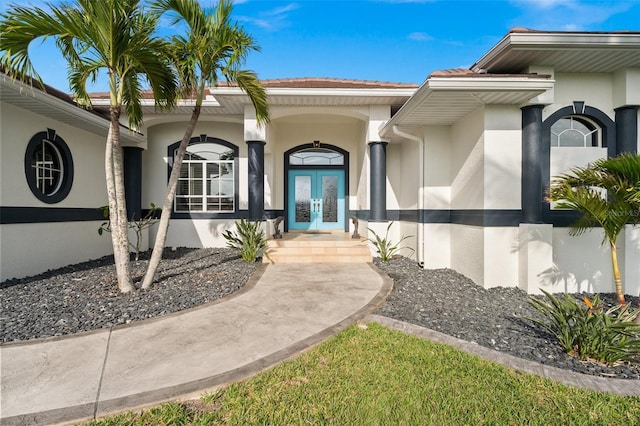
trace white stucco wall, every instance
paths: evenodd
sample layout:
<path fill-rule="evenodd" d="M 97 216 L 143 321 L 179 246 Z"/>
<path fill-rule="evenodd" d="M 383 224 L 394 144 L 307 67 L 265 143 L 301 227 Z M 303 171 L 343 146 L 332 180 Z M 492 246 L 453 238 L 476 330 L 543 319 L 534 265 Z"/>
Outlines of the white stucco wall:
<path fill-rule="evenodd" d="M 499 287 L 517 287 L 519 279 L 519 262 L 517 250 L 518 238 L 518 227 L 485 227 L 484 232 L 484 288 Z"/>
<path fill-rule="evenodd" d="M 485 115 L 484 148 L 484 209 L 521 209 L 521 181 L 522 143 L 521 127 L 522 115 L 521 111 L 517 106 L 505 105 L 487 105 L 484 110 Z"/>
<path fill-rule="evenodd" d="M 451 184 L 452 180 L 451 169 L 451 154 L 452 150 L 451 131 L 451 126 L 427 126 L 423 129 L 424 149 L 424 209 L 448 210 L 451 206 Z"/>
<path fill-rule="evenodd" d="M 0 197 L 2 206 L 43 207 L 71 207 L 96 208 L 107 204 L 104 162 L 105 139 L 101 137 L 14 106 L 3 103 L 2 108 L 0 156 L 2 160 L 2 167 L 0 171 Z M 59 203 L 47 204 L 37 199 L 31 192 L 25 177 L 24 164 L 25 151 L 30 140 L 37 133 L 47 131 L 48 127 L 52 129 L 65 141 L 71 152 L 74 168 L 74 178 L 69 195 Z"/>
<path fill-rule="evenodd" d="M 543 120 L 557 110 L 566 106 L 572 105 L 574 101 L 585 102 L 586 105 L 592 106 L 598 108 L 612 118 L 614 117 L 613 96 L 613 74 L 603 73 L 556 73 L 555 95 L 554 104 L 544 109 L 543 114 Z"/>
<path fill-rule="evenodd" d="M 112 253 L 111 237 L 107 234 L 99 236 L 97 232 L 100 222 L 84 221 L 79 222 L 44 223 L 26 224 L 5 224 L 0 226 L 0 263 L 1 281 L 12 278 L 20 278 L 35 275 L 46 271 L 81 262 L 99 258 Z"/>
<path fill-rule="evenodd" d="M 484 233 L 482 227 L 456 224 L 450 224 L 451 234 L 451 268 L 471 279 L 477 284 L 481 286 L 485 286 L 484 275 Z"/>
<path fill-rule="evenodd" d="M 452 126 L 451 165 L 451 209 L 482 209 L 484 205 L 485 182 L 484 175 L 484 108 L 479 108 L 457 122 Z"/>
<path fill-rule="evenodd" d="M 0 156 L 2 163 L 0 170 L 0 204 L 4 207 L 75 208 L 94 209 L 107 204 L 104 164 L 104 138 L 8 104 L 1 103 Z M 97 230 L 101 221 L 78 222 L 18 224 L 0 224 L 0 280 L 29 276 L 51 269 L 100 257 L 112 253 L 109 235 L 98 236 Z M 74 177 L 70 193 L 64 200 L 55 204 L 48 204 L 40 201 L 31 193 L 26 180 L 24 168 L 24 157 L 26 148 L 31 138 L 37 133 L 48 130 L 53 129 L 66 143 L 70 150 L 74 166 Z"/>
<path fill-rule="evenodd" d="M 440 224 L 424 224 L 424 269 L 451 268 L 452 252 L 452 227 L 457 225 L 453 225 L 446 223 Z"/>

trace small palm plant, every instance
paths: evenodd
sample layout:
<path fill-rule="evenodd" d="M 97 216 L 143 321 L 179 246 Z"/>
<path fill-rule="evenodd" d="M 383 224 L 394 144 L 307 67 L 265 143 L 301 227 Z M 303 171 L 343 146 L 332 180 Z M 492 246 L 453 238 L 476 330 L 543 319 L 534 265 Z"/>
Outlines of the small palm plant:
<path fill-rule="evenodd" d="M 572 224 L 571 235 L 580 235 L 596 226 L 600 226 L 604 233 L 603 245 L 608 242 L 610 248 L 616 294 L 620 305 L 624 306 L 626 302 L 618 262 L 616 242 L 619 235 L 627 223 L 640 223 L 640 155 L 626 154 L 618 157 L 597 160 L 588 167 L 574 168 L 568 173 L 560 175 L 553 180 L 548 192 L 548 200 L 557 201 L 560 208 L 568 208 L 582 213 L 579 219 Z"/>
<path fill-rule="evenodd" d="M 248 262 L 254 262 L 263 255 L 266 255 L 266 238 L 260 221 L 253 222 L 243 219 L 239 222 L 235 222 L 236 231 L 227 230 L 222 234 L 227 242 L 227 246 L 235 249 L 239 251 L 243 261 Z"/>
<path fill-rule="evenodd" d="M 531 296 L 530 303 L 545 319 L 528 318 L 554 336 L 565 352 L 582 360 L 593 360 L 611 365 L 621 362 L 637 362 L 640 358 L 640 326 L 634 322 L 640 314 L 639 310 L 630 310 L 628 306 L 615 306 L 605 311 L 597 294 L 591 301 L 588 297 L 583 298 L 584 306 L 571 296 L 565 294 L 563 299 L 544 291 L 547 301 Z"/>
<path fill-rule="evenodd" d="M 400 244 L 405 240 L 412 237 L 410 236 L 402 236 L 397 244 L 393 244 L 389 238 L 388 234 L 393 222 L 390 222 L 387 227 L 385 237 L 383 238 L 370 228 L 367 229 L 373 234 L 374 238 L 369 238 L 369 240 L 374 246 L 378 255 L 383 262 L 389 261 L 399 250 L 404 249 L 408 249 L 412 251 L 414 250 L 409 247 L 400 247 Z"/>

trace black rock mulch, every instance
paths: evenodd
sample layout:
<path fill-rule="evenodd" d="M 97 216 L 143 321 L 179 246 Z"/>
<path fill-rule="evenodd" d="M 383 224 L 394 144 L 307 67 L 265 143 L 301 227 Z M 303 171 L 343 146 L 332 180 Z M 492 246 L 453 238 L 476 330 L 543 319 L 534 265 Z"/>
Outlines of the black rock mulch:
<path fill-rule="evenodd" d="M 113 255 L 51 271 L 29 278 L 8 280 L 0 284 L 0 298 L 2 305 L 0 316 L 0 342 L 5 342 L 64 335 L 113 326 L 160 316 L 201 305 L 231 294 L 244 286 L 259 264 L 244 263 L 232 249 L 194 249 L 180 248 L 174 251 L 166 250 L 151 288 L 122 294 L 118 291 Z M 131 262 L 133 281 L 141 281 L 147 265 L 150 252 L 141 253 L 140 262 Z"/>
<path fill-rule="evenodd" d="M 499 351 L 547 365 L 591 375 L 627 379 L 640 379 L 640 364 L 627 363 L 612 367 L 589 362 L 583 362 L 563 352 L 550 334 L 527 319 L 533 317 L 540 318 L 540 314 L 528 303 L 530 297 L 523 291 L 516 288 L 501 288 L 483 289 L 468 278 L 450 269 L 422 270 L 415 262 L 405 258 L 398 258 L 387 262 L 376 261 L 376 265 L 394 280 L 394 289 L 377 314 L 418 325 Z M 616 305 L 615 294 L 600 294 L 603 304 L 608 307 Z M 636 307 L 637 298 L 627 296 L 627 302 Z"/>
<path fill-rule="evenodd" d="M 256 263 L 245 263 L 232 249 L 191 249 L 181 248 L 175 251 L 166 250 L 154 283 L 151 289 L 120 294 L 116 287 L 115 270 L 111 256 L 47 272 L 34 277 L 10 280 L 0 283 L 0 343 L 63 335 L 113 326 L 160 316 L 201 305 L 219 299 L 242 288 L 260 265 Z M 529 297 L 521 290 L 514 288 L 483 289 L 464 276 L 449 269 L 423 270 L 414 262 L 403 257 L 387 262 L 376 261 L 376 265 L 394 280 L 394 289 L 377 314 L 416 324 L 506 353 L 552 366 L 598 376 L 640 380 L 640 364 L 626 364 L 610 367 L 578 360 L 562 352 L 551 336 L 526 318 L 540 315 L 528 303 Z M 150 252 L 145 252 L 137 265 L 132 261 L 134 280 L 141 280 Z M 600 294 L 606 306 L 615 304 L 614 294 Z M 635 304 L 638 299 L 630 297 L 627 302 Z"/>

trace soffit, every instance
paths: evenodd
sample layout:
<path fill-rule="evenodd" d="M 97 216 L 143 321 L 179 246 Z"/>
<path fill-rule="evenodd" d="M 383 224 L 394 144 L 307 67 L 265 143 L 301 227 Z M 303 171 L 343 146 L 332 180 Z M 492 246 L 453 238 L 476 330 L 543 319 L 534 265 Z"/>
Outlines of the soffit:
<path fill-rule="evenodd" d="M 498 105 L 524 105 L 532 98 L 543 93 L 553 87 L 554 81 L 547 76 L 526 75 L 518 76 L 484 76 L 479 73 L 473 76 L 446 78 L 430 77 L 417 92 L 380 130 L 381 138 L 398 139 L 393 132 L 393 125 L 398 126 L 403 132 L 416 133 L 418 129 L 424 126 L 434 125 L 445 126 L 451 125 L 481 106 L 489 104 Z"/>
<path fill-rule="evenodd" d="M 415 92 L 417 88 L 381 89 L 334 89 L 312 88 L 307 89 L 297 88 L 266 88 L 269 106 L 300 107 L 314 107 L 383 105 L 403 105 Z M 210 91 L 220 104 L 228 106 L 237 105 L 251 105 L 249 97 L 237 89 L 233 94 L 228 88 L 223 90 L 214 89 Z"/>
<path fill-rule="evenodd" d="M 640 33 L 636 32 L 604 33 L 549 33 L 520 29 L 516 29 L 510 33 L 480 59 L 471 69 L 478 71 L 482 70 L 491 73 L 519 73 L 531 66 L 553 66 L 556 73 L 569 73 L 573 72 L 590 73 L 606 73 L 630 67 L 640 67 Z"/>
<path fill-rule="evenodd" d="M 0 99 L 4 102 L 68 125 L 106 138 L 110 122 L 98 111 L 89 111 L 78 106 L 68 95 L 51 88 L 51 94 L 17 81 L 13 81 L 8 77 L 2 76 L 0 80 Z M 143 135 L 121 131 L 122 141 L 131 144 L 144 144 Z"/>

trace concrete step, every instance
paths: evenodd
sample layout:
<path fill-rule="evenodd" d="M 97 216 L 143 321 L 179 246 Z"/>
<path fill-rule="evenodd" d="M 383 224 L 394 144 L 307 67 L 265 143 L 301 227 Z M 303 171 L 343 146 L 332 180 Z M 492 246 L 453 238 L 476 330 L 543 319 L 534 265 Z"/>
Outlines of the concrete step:
<path fill-rule="evenodd" d="M 272 239 L 267 241 L 267 250 L 268 256 L 263 258 L 263 263 L 353 263 L 372 262 L 372 257 L 366 239 L 354 239 L 347 233 L 320 234 L 288 233 L 281 239 Z"/>

